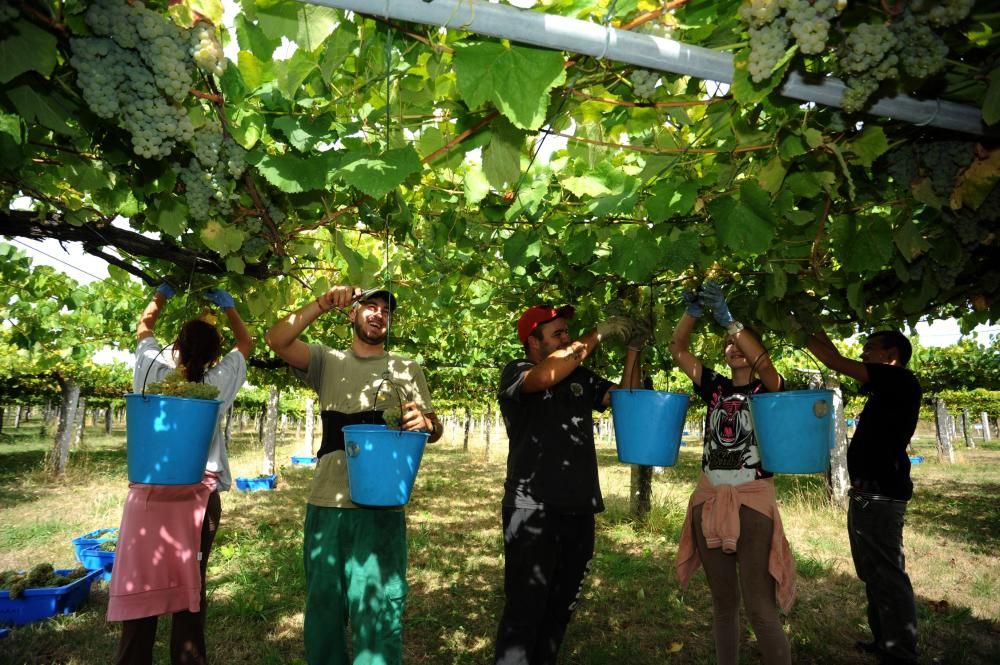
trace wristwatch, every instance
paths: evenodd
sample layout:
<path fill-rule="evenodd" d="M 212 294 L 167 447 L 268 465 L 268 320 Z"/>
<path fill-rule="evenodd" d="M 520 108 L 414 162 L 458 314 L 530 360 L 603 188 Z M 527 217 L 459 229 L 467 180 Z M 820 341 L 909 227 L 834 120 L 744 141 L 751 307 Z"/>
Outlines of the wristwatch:
<path fill-rule="evenodd" d="M 744 325 L 740 322 L 735 320 L 727 326 L 726 331 L 728 335 L 735 335 L 744 329 Z"/>

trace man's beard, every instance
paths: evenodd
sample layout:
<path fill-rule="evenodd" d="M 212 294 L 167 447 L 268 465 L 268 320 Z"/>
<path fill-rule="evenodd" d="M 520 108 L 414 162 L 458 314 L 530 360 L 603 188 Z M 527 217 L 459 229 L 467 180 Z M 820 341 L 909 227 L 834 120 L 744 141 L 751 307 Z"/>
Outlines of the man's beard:
<path fill-rule="evenodd" d="M 360 316 L 353 321 L 353 327 L 355 335 L 363 342 L 370 345 L 379 345 L 384 343 L 387 335 L 388 327 L 385 328 L 381 333 L 376 336 L 370 335 L 366 329 L 366 325 Z"/>

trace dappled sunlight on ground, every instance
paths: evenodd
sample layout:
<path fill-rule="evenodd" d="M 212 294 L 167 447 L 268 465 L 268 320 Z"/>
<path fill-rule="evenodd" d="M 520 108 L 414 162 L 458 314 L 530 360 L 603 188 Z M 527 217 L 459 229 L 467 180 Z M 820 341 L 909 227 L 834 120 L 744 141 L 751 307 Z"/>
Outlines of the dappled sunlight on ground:
<path fill-rule="evenodd" d="M 629 513 L 630 468 L 617 462 L 614 447 L 604 444 L 597 450 L 607 510 L 598 517 L 595 560 L 566 639 L 561 665 L 648 665 L 714 663 L 708 591 L 703 574 L 697 572 L 686 592 L 679 589 L 672 569 L 679 529 L 700 468 L 700 447 L 682 446 L 678 466 L 653 474 L 652 512 L 641 522 Z M 500 520 L 505 440 L 494 436 L 488 460 L 478 438 L 466 453 L 457 442 L 428 446 L 407 511 L 410 591 L 404 630 L 405 662 L 409 665 L 481 665 L 491 658 L 493 638 L 502 604 L 503 559 Z M 995 554 L 1000 523 L 994 496 L 983 490 L 1000 485 L 1000 445 L 984 451 L 967 451 L 965 468 L 938 464 L 929 443 L 917 443 L 928 461 L 913 468 L 917 489 L 905 532 L 907 563 L 915 587 L 926 662 L 985 665 L 1000 648 L 1000 572 Z M 209 650 L 213 661 L 292 665 L 304 662 L 301 638 L 303 604 L 302 521 L 313 470 L 284 462 L 299 449 L 294 433 L 283 438 L 277 452 L 278 482 L 276 491 L 223 494 L 223 517 L 209 565 Z M 822 476 L 780 476 L 776 482 L 786 532 L 796 557 L 799 595 L 785 622 L 796 664 L 848 665 L 860 662 L 850 645 L 866 636 L 862 586 L 854 575 L 846 540 L 844 511 L 826 501 Z M 43 455 L 21 448 L 19 466 L 8 466 L 4 448 L 0 450 L 0 567 L 20 567 L 41 560 L 70 563 L 69 539 L 98 527 L 117 526 L 125 494 L 124 455 L 118 442 L 94 439 L 87 455 L 86 472 L 72 471 L 66 483 L 49 483 L 33 470 Z M 117 641 L 117 626 L 105 624 L 106 586 L 97 585 L 88 606 L 78 613 L 18 630 L 5 643 L 12 662 L 103 664 Z M 233 451 L 234 474 L 255 475 L 263 457 L 251 434 L 241 434 Z M 744 627 L 743 663 L 759 663 L 751 629 Z M 166 622 L 162 622 L 157 658 L 165 662 Z"/>

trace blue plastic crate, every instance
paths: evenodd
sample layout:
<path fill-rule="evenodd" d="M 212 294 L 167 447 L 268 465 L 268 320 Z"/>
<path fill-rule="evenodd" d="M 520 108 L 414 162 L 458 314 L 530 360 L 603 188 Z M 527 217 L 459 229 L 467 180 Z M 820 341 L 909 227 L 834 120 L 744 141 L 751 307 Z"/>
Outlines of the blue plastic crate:
<path fill-rule="evenodd" d="M 101 528 L 72 539 L 72 544 L 74 548 L 76 558 L 82 565 L 84 562 L 82 558 L 84 550 L 97 546 L 110 540 L 117 540 L 119 528 Z"/>
<path fill-rule="evenodd" d="M 275 489 L 277 476 L 273 474 L 272 475 L 263 477 L 252 478 L 236 477 L 236 483 L 237 489 L 241 491 L 274 490 Z"/>
<path fill-rule="evenodd" d="M 11 599 L 7 590 L 0 590 L 0 624 L 11 625 L 23 625 L 61 614 L 67 614 L 74 611 L 88 599 L 92 583 L 103 574 L 101 570 L 94 570 L 62 587 L 27 589 L 16 599 Z M 73 570 L 61 569 L 54 572 L 65 576 Z"/>
<path fill-rule="evenodd" d="M 100 549 L 100 545 L 84 549 L 79 558 L 82 565 L 89 570 L 99 570 L 103 571 L 102 580 L 107 581 L 111 579 L 113 565 L 116 553 L 115 551 L 107 551 Z"/>
<path fill-rule="evenodd" d="M 291 462 L 293 466 L 302 465 L 313 465 L 317 463 L 317 456 L 291 456 Z"/>

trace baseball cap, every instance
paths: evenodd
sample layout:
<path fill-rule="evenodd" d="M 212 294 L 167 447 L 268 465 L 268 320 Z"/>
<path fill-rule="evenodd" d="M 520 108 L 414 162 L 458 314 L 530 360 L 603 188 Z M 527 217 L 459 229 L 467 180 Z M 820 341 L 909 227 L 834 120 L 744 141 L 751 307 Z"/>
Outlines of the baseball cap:
<path fill-rule="evenodd" d="M 540 325 L 551 321 L 557 318 L 571 319 L 575 311 L 574 307 L 570 306 L 555 307 L 547 305 L 535 305 L 526 310 L 519 319 L 517 325 L 518 336 L 522 344 L 525 344 L 528 338 L 535 329 Z"/>
<path fill-rule="evenodd" d="M 363 303 L 379 297 L 385 299 L 389 304 L 390 312 L 394 312 L 397 306 L 397 302 L 395 297 L 390 291 L 376 287 L 364 291 L 356 298 L 356 302 Z"/>

